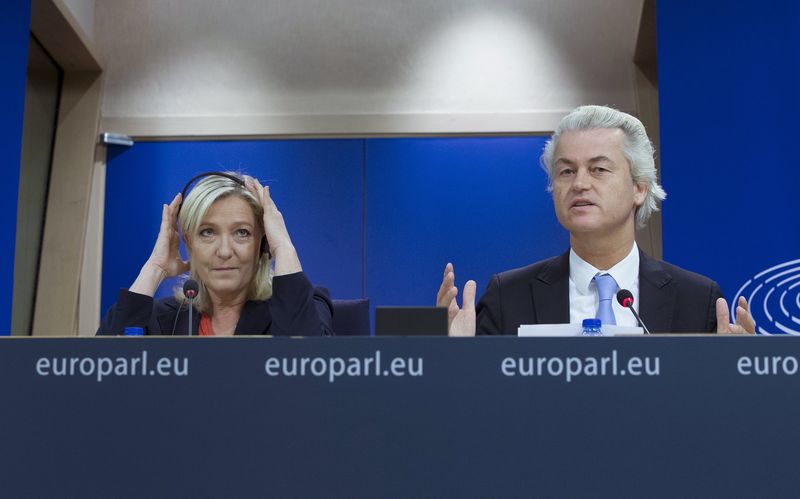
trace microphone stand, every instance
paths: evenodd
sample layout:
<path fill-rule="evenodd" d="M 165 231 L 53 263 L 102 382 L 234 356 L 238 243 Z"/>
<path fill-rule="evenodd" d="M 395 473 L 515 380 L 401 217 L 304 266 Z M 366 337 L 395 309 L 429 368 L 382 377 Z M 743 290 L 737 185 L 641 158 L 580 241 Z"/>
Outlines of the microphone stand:
<path fill-rule="evenodd" d="M 189 306 L 188 325 L 188 336 L 191 336 L 193 331 L 192 323 L 193 313 L 193 302 L 194 296 L 189 296 L 188 298 L 189 302 Z"/>
<path fill-rule="evenodd" d="M 650 332 L 646 326 L 641 320 L 638 314 L 632 306 L 630 306 L 626 307 L 632 312 L 638 323 L 644 330 L 646 334 L 650 335 L 651 333 Z"/>
<path fill-rule="evenodd" d="M 198 292 L 198 283 L 192 279 L 188 279 L 184 284 L 183 289 L 184 295 L 189 301 L 189 309 L 188 336 L 191 336 L 193 331 L 193 299 L 197 296 Z"/>
<path fill-rule="evenodd" d="M 617 293 L 616 297 L 619 304 L 625 308 L 629 309 L 632 313 L 636 319 L 638 324 L 643 328 L 645 334 L 649 335 L 651 334 L 649 330 L 643 322 L 636 311 L 633 307 L 634 299 L 632 294 L 629 290 L 625 289 L 620 289 Z"/>

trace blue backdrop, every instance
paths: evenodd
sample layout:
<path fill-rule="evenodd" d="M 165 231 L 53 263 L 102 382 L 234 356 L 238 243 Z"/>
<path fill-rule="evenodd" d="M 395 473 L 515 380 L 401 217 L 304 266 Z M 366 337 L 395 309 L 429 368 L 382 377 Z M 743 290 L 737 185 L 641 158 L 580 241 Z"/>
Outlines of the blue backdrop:
<path fill-rule="evenodd" d="M 161 204 L 170 200 L 195 173 L 212 170 L 242 170 L 270 181 L 272 195 L 283 214 L 304 268 L 314 282 L 327 286 L 334 298 L 369 297 L 373 305 L 433 305 L 445 263 L 453 261 L 459 286 L 468 278 L 475 279 L 482 290 L 491 274 L 556 254 L 568 248 L 567 234 L 556 222 L 550 195 L 545 192 L 546 176 L 538 165 L 544 137 L 500 137 L 486 138 L 372 139 L 172 142 L 141 142 L 130 148 L 114 147 L 109 149 L 107 168 L 102 293 L 102 308 L 104 312 L 115 300 L 119 288 L 128 288 L 149 255 L 159 227 Z M 156 296 L 169 295 L 175 283 L 165 282 Z"/>
<path fill-rule="evenodd" d="M 797 160 L 800 72 L 800 7 L 797 2 L 777 2 L 764 6 L 716 1 L 672 0 L 658 3 L 658 43 L 662 178 L 668 195 L 663 214 L 664 259 L 717 279 L 727 298 L 734 298 L 740 292 L 752 300 L 753 311 L 760 333 L 800 333 L 800 218 L 796 204 L 800 173 Z"/>
<path fill-rule="evenodd" d="M 7 235 L 0 247 L 0 275 L 3 279 L 0 283 L 0 335 L 9 335 L 11 326 L 14 276 L 15 238 L 17 222 L 17 211 L 25 90 L 28 45 L 30 34 L 30 0 L 16 0 L 0 4 L 0 63 L 3 68 L 3 76 L 0 80 L 0 93 L 3 97 L 4 108 L 0 122 L 0 154 L 3 158 L 2 167 L 3 180 L 0 185 L 0 210 L 4 231 Z"/>

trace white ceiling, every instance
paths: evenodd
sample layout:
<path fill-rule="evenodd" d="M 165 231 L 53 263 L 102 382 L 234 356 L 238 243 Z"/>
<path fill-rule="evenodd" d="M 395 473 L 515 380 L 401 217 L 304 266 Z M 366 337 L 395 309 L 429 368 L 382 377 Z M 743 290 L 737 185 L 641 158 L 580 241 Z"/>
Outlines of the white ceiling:
<path fill-rule="evenodd" d="M 625 109 L 634 109 L 634 82 L 632 60 L 643 0 L 115 0 L 96 0 L 94 39 L 107 71 L 103 112 L 105 117 L 180 117 L 282 114 L 439 113 L 498 113 L 563 111 L 584 103 L 610 104 Z"/>

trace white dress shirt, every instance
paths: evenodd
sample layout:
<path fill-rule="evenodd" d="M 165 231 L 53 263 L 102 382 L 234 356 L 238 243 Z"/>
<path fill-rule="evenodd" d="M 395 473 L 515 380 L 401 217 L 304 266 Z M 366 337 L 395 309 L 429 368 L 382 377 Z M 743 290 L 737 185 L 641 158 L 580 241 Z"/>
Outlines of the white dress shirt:
<path fill-rule="evenodd" d="M 638 312 L 639 294 L 639 256 L 638 247 L 634 241 L 631 251 L 625 258 L 608 270 L 601 270 L 594 267 L 580 257 L 571 248 L 569 258 L 570 275 L 569 280 L 570 323 L 582 324 L 583 319 L 596 317 L 599 300 L 597 289 L 593 279 L 597 273 L 608 273 L 614 278 L 620 289 L 628 289 L 632 293 L 634 300 L 633 308 Z M 617 326 L 638 326 L 637 322 L 632 313 L 621 306 L 614 297 L 613 308 Z"/>

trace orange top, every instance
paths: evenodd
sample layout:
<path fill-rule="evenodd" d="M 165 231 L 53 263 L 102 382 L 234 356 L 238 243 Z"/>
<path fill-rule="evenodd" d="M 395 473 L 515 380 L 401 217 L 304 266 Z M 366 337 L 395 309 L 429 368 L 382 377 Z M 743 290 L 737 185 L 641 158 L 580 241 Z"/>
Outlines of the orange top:
<path fill-rule="evenodd" d="M 213 336 L 214 334 L 211 317 L 206 314 L 201 314 L 200 318 L 199 327 L 199 336 Z"/>

